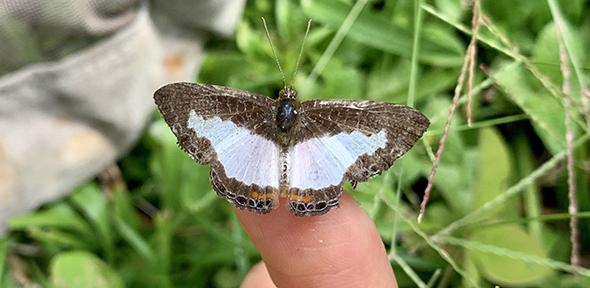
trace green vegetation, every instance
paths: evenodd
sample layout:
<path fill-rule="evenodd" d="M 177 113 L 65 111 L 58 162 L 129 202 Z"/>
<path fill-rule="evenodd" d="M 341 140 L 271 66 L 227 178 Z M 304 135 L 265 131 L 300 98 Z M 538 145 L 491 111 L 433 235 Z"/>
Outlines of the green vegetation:
<path fill-rule="evenodd" d="M 479 27 L 477 63 L 473 95 L 474 127 L 466 127 L 465 96 L 461 96 L 436 177 L 431 200 L 422 224 L 416 221 L 420 203 L 471 35 L 471 7 L 461 0 L 405 1 L 262 0 L 249 2 L 234 39 L 215 39 L 210 42 L 198 81 L 234 87 L 274 96 L 282 84 L 259 18 L 267 17 L 275 46 L 288 77 L 303 99 L 332 98 L 367 99 L 411 104 L 431 118 L 432 125 L 422 140 L 388 172 L 356 188 L 346 187 L 374 219 L 389 252 L 400 287 L 490 287 L 495 284 L 510 287 L 590 287 L 590 269 L 571 267 L 570 258 L 565 114 L 571 116 L 579 212 L 581 259 L 588 265 L 590 242 L 590 212 L 588 134 L 581 91 L 589 89 L 590 5 L 584 0 L 513 1 L 509 0 L 482 1 L 482 15 L 491 21 Z M 252 265 L 261 259 L 241 228 L 228 204 L 213 193 L 208 181 L 208 169 L 194 163 L 176 146 L 176 141 L 158 113 L 135 149 L 118 163 L 124 181 L 86 183 L 67 198 L 10 221 L 10 233 L 0 241 L 0 287 L 15 287 L 24 280 L 52 287 L 236 287 Z M 565 108 L 561 86 L 564 78 L 560 67 L 560 40 L 564 44 L 570 72 L 569 80 L 573 105 Z M 314 20 L 304 51 L 300 69 L 294 79 L 290 79 L 309 17 Z M 560 37 L 556 32 L 556 21 L 562 21 Z"/>

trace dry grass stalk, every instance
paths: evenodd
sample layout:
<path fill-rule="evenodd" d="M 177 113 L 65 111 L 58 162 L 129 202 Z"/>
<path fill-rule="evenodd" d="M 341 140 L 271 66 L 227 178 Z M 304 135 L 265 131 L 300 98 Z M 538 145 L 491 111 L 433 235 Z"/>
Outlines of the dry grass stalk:
<path fill-rule="evenodd" d="M 420 207 L 418 218 L 418 222 L 421 222 L 424 216 L 427 204 L 429 200 L 435 175 L 442 156 L 452 121 L 454 114 L 459 103 L 459 99 L 462 91 L 466 76 L 469 70 L 468 91 L 467 90 L 468 103 L 467 111 L 469 122 L 471 122 L 471 95 L 475 70 L 477 42 L 477 33 L 480 23 L 480 11 L 479 0 L 474 0 L 473 3 L 472 32 L 472 37 L 466 51 L 463 63 L 455 90 L 451 105 L 449 109 L 445 125 L 437 150 L 436 154 L 430 174 L 428 178 L 428 183 L 425 189 L 423 198 Z"/>
<path fill-rule="evenodd" d="M 566 140 L 567 160 L 568 188 L 568 201 L 569 199 L 568 211 L 570 215 L 570 237 L 571 247 L 570 264 L 574 267 L 579 267 L 580 263 L 580 250 L 579 235 L 577 219 L 578 208 L 576 188 L 576 179 L 573 144 L 574 138 L 574 132 L 572 126 L 572 117 L 569 113 L 565 113 Z M 555 27 L 558 38 L 560 57 L 560 66 L 563 80 L 562 87 L 564 109 L 571 112 L 572 106 L 571 89 L 570 85 L 571 77 L 571 73 L 569 59 L 564 41 L 563 28 L 563 18 L 555 17 Z"/>

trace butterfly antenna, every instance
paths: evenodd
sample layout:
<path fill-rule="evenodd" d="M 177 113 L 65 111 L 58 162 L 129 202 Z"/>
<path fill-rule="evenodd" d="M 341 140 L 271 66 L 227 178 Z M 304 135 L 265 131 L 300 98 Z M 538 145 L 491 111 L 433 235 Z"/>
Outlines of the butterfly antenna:
<path fill-rule="evenodd" d="M 311 27 L 312 19 L 309 19 L 308 21 L 306 30 L 301 46 L 297 60 L 294 72 L 293 73 L 293 81 L 294 81 L 296 74 L 299 68 L 301 58 L 303 53 L 306 40 Z"/>
<path fill-rule="evenodd" d="M 261 17 L 265 31 L 266 35 L 268 40 L 273 54 L 277 65 L 280 72 L 282 76 L 284 88 L 285 87 L 287 86 L 286 78 L 274 48 L 265 19 L 264 17 Z"/>

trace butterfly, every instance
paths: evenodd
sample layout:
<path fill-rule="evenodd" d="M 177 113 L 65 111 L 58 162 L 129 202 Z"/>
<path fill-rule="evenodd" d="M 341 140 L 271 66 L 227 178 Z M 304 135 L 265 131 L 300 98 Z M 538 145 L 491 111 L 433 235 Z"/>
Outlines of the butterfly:
<path fill-rule="evenodd" d="M 342 184 L 347 179 L 353 186 L 385 171 L 401 156 L 409 150 L 428 128 L 429 120 L 420 112 L 407 106 L 373 101 L 335 100 L 322 100 L 298 101 L 296 91 L 289 87 L 284 87 L 276 100 L 249 92 L 215 85 L 187 83 L 173 83 L 158 89 L 154 95 L 155 101 L 166 122 L 177 137 L 179 145 L 195 160 L 210 167 L 210 178 L 214 191 L 236 207 L 260 213 L 267 213 L 278 206 L 280 197 L 286 198 L 290 212 L 298 216 L 321 215 L 338 206 L 343 191 Z"/>
<path fill-rule="evenodd" d="M 276 99 L 233 88 L 206 84 L 184 83 L 167 84 L 154 93 L 155 102 L 168 125 L 177 138 L 179 146 L 199 163 L 210 166 L 210 181 L 215 192 L 238 208 L 260 213 L 268 213 L 279 206 L 280 198 L 284 198 L 290 211 L 297 216 L 320 215 L 339 205 L 339 200 L 343 192 L 342 183 L 347 180 L 355 187 L 358 183 L 380 174 L 392 166 L 393 162 L 409 150 L 429 127 L 429 121 L 422 113 L 408 106 L 373 101 L 337 100 L 319 100 L 299 101 L 295 90 L 285 84 Z M 281 73 L 281 67 L 271 42 L 271 46 Z M 266 22 L 262 19 L 269 38 Z"/>

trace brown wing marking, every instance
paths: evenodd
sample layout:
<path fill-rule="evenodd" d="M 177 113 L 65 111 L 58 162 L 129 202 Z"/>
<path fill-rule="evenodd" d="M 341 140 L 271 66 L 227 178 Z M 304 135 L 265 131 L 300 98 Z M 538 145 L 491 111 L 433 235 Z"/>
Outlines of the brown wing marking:
<path fill-rule="evenodd" d="M 266 97 L 235 89 L 212 85 L 189 83 L 172 83 L 157 90 L 154 95 L 155 101 L 166 122 L 171 128 L 176 137 L 181 148 L 202 164 L 210 164 L 216 156 L 208 140 L 196 136 L 195 132 L 187 127 L 190 111 L 194 111 L 199 115 L 205 118 L 219 117 L 223 120 L 230 120 L 238 126 L 248 128 L 254 133 L 262 136 L 272 141 L 276 139 L 276 126 L 273 115 L 274 107 L 273 100 Z"/>

